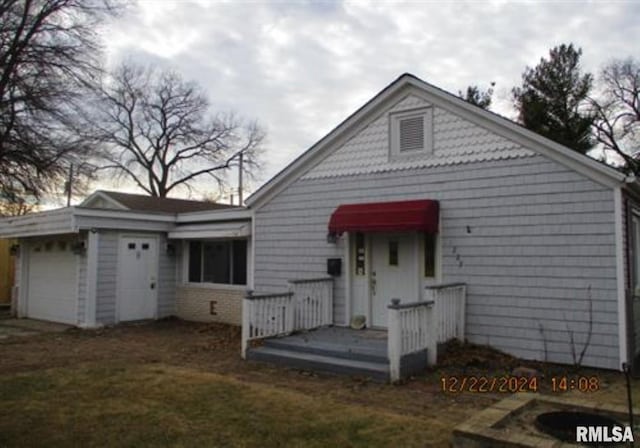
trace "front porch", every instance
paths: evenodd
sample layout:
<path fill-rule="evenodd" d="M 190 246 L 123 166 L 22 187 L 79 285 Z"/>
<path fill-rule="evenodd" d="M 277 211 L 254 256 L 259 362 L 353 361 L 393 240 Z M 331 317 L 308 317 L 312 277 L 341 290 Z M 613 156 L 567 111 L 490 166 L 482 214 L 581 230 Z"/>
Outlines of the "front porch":
<path fill-rule="evenodd" d="M 356 330 L 350 328 L 333 326 L 332 312 L 333 306 L 333 278 L 319 278 L 291 281 L 289 291 L 281 294 L 248 295 L 243 301 L 242 358 L 281 364 L 297 368 L 344 374 L 367 376 L 380 381 L 396 381 L 415 374 L 436 363 L 438 345 L 454 338 L 464 340 L 466 284 L 443 284 L 426 287 L 424 293 L 427 300 L 404 302 L 394 298 L 387 307 L 387 330 L 370 329 Z M 262 340 L 262 345 L 251 347 L 251 341 Z"/>
<path fill-rule="evenodd" d="M 382 381 L 389 380 L 389 361 L 387 355 L 387 331 L 366 329 L 362 330 L 355 330 L 344 327 L 324 327 L 301 333 L 296 333 L 288 336 L 269 338 L 265 339 L 261 347 L 250 348 L 247 352 L 247 359 L 279 364 L 301 369 L 343 374 L 367 376 Z"/>

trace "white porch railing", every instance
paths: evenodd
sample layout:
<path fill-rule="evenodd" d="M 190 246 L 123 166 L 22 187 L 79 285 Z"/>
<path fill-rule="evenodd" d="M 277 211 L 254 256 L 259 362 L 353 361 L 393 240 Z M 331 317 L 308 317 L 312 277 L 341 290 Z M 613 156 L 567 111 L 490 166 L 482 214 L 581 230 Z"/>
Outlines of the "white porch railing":
<path fill-rule="evenodd" d="M 289 282 L 289 292 L 273 294 L 254 294 L 251 290 L 243 300 L 242 317 L 242 328 L 241 355 L 245 359 L 249 341 L 288 334 L 298 330 L 306 330 L 333 324 L 333 278 L 318 278 L 316 279 L 294 280 Z"/>
<path fill-rule="evenodd" d="M 277 294 L 271 294 L 255 295 L 250 291 L 243 301 L 242 316 L 242 356 L 244 358 L 249 341 L 284 334 L 289 334 L 293 329 L 293 293 L 289 292 Z"/>
<path fill-rule="evenodd" d="M 407 303 L 400 303 L 400 299 L 393 299 L 392 304 L 388 306 L 388 355 L 390 366 L 390 381 L 396 381 L 402 378 L 403 363 L 407 360 L 410 355 L 427 350 L 427 365 L 434 365 L 437 360 L 437 345 L 453 338 L 464 339 L 464 319 L 466 296 L 466 284 L 443 284 L 427 288 L 427 300 L 419 302 Z"/>
<path fill-rule="evenodd" d="M 330 278 L 318 278 L 316 279 L 289 280 L 289 289 L 293 294 L 293 298 L 295 306 L 294 310 L 294 330 L 304 330 L 316 328 L 327 325 L 333 324 L 333 280 Z"/>
<path fill-rule="evenodd" d="M 435 317 L 437 342 L 442 343 L 454 338 L 463 341 L 465 336 L 464 332 L 465 328 L 466 288 L 466 284 L 461 283 L 446 284 L 436 285 L 425 288 L 425 301 L 433 301 Z"/>

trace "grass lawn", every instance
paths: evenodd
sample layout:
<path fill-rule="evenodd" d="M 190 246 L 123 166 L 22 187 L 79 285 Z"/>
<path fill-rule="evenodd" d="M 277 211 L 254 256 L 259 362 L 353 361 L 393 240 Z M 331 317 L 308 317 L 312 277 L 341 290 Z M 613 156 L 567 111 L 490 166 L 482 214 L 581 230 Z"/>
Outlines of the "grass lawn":
<path fill-rule="evenodd" d="M 452 347 L 437 368 L 398 386 L 374 383 L 364 379 L 315 374 L 264 364 L 242 361 L 239 356 L 239 329 L 229 326 L 186 323 L 174 320 L 138 326 L 121 326 L 95 331 L 74 331 L 0 340 L 0 447 L 67 446 L 286 447 L 400 447 L 449 446 L 452 428 L 509 394 L 483 393 L 444 393 L 441 387 L 441 379 L 449 375 L 504 375 L 523 362 L 495 352 L 472 347 Z M 626 397 L 622 375 L 614 372 L 590 371 L 601 379 L 602 391 L 593 394 L 594 401 L 624 404 Z M 549 366 L 544 372 L 547 384 L 558 367 Z M 634 397 L 640 397 L 640 382 L 634 380 Z M 548 383 L 541 393 L 550 393 Z"/>
<path fill-rule="evenodd" d="M 337 446 L 424 446 L 446 440 L 449 428 L 428 423 L 418 416 L 407 416 L 359 405 L 341 403 L 327 397 L 311 397 L 302 393 L 266 385 L 249 383 L 220 375 L 164 365 L 139 365 L 135 366 L 90 367 L 67 369 L 57 369 L 0 377 L 0 446 L 36 446 L 45 441 L 47 446 L 302 446 L 316 447 Z"/>

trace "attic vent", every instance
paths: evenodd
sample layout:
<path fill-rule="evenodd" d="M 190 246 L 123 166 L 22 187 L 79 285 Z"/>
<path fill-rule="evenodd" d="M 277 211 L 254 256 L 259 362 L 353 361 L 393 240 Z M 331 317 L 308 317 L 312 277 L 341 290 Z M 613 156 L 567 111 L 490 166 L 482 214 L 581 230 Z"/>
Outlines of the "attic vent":
<path fill-rule="evenodd" d="M 400 152 L 424 149 L 424 116 L 418 116 L 416 117 L 407 118 L 399 120 L 400 142 L 399 148 Z"/>
<path fill-rule="evenodd" d="M 423 107 L 425 108 L 389 113 L 389 160 L 429 156 L 433 151 L 433 107 Z"/>

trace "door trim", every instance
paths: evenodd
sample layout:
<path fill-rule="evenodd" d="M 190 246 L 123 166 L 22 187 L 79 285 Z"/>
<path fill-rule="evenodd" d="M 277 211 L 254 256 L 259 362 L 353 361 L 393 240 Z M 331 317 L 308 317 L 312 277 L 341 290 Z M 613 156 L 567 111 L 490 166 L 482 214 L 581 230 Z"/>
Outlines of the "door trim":
<path fill-rule="evenodd" d="M 116 258 L 118 263 L 116 279 L 116 289 L 115 312 L 114 318 L 116 323 L 122 322 L 120 314 L 121 310 L 121 302 L 122 298 L 121 289 L 122 275 L 121 271 L 124 265 L 123 263 L 121 249 L 123 240 L 129 238 L 139 238 L 152 239 L 155 241 L 156 251 L 154 262 L 154 269 L 156 280 L 156 287 L 154 290 L 154 301 L 155 303 L 153 319 L 157 319 L 159 315 L 159 302 L 158 298 L 159 284 L 160 239 L 159 235 L 137 234 L 130 234 L 121 234 L 118 236 L 117 249 L 117 254 Z"/>

